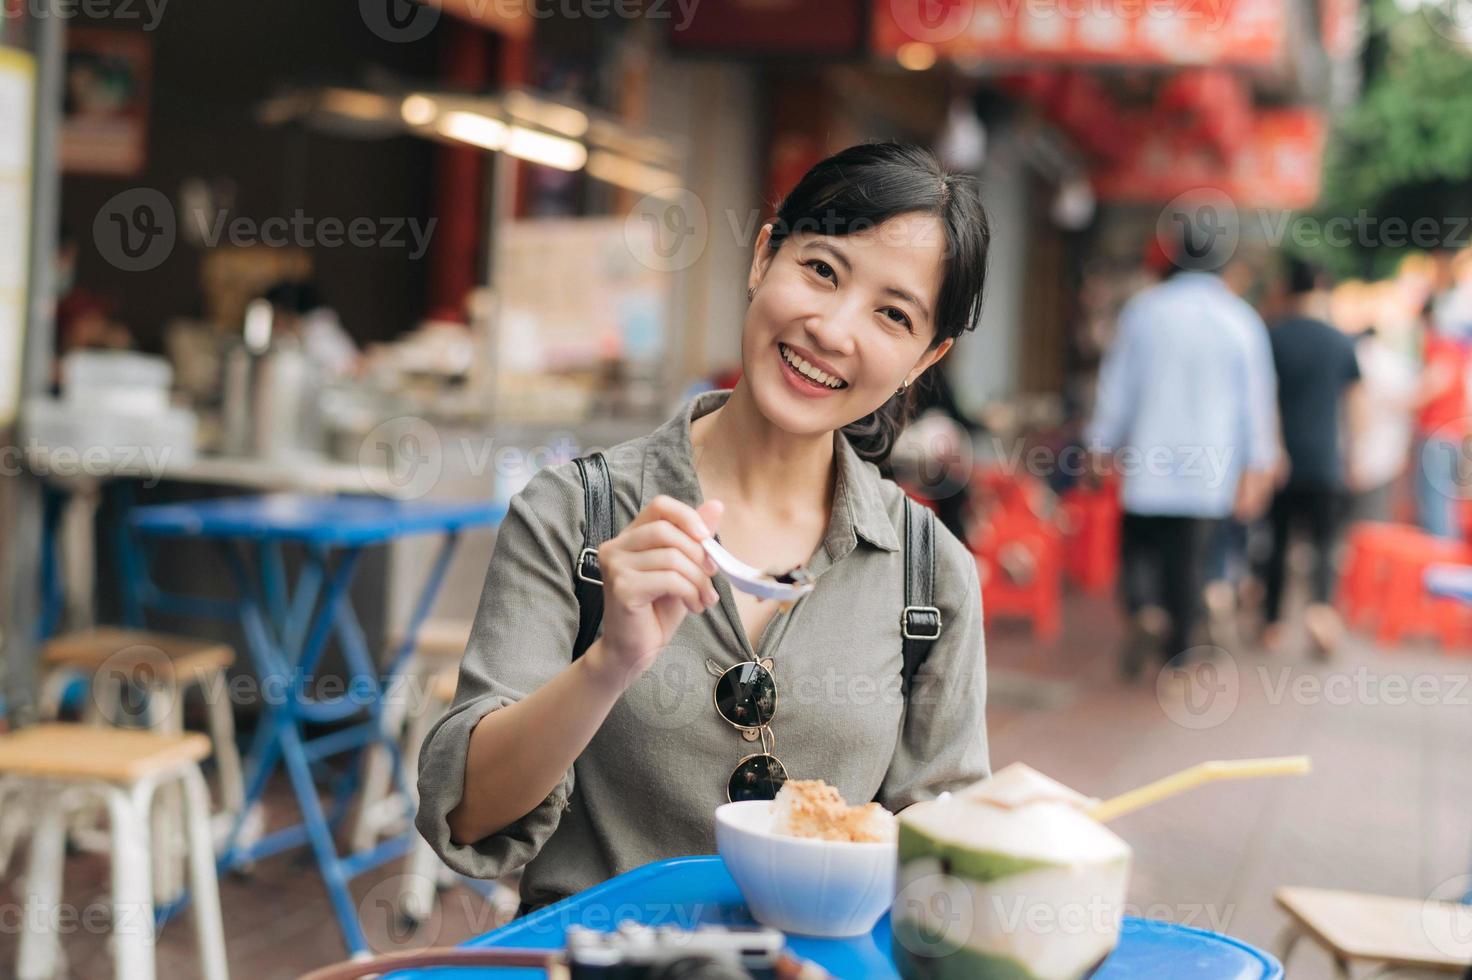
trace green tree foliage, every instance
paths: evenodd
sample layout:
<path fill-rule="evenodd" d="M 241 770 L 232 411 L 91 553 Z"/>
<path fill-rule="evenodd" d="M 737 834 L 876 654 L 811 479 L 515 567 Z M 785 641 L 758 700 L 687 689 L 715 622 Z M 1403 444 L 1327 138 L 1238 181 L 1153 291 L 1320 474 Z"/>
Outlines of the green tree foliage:
<path fill-rule="evenodd" d="M 1392 0 L 1374 0 L 1363 58 L 1363 85 L 1359 101 L 1336 121 L 1326 156 L 1322 199 L 1314 215 L 1321 224 L 1336 216 L 1356 223 L 1352 243 L 1293 243 L 1296 249 L 1342 275 L 1380 275 L 1388 271 L 1404 253 L 1420 244 L 1385 234 L 1387 219 L 1398 218 L 1408 227 L 1419 219 L 1434 219 L 1438 228 L 1437 241 L 1464 246 L 1472 232 L 1460 224 L 1472 216 L 1472 43 L 1465 15 L 1470 0 L 1433 0 L 1408 11 Z"/>

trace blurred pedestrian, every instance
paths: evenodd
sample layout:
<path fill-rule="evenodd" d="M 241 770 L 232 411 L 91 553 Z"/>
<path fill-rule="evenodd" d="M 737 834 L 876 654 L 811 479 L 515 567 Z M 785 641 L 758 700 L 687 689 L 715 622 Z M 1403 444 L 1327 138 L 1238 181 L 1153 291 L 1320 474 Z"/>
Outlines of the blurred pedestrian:
<path fill-rule="evenodd" d="M 1283 629 L 1282 619 L 1288 549 L 1293 538 L 1303 533 L 1313 557 L 1310 598 L 1304 621 L 1316 653 L 1327 656 L 1337 645 L 1342 628 L 1331 601 L 1333 583 L 1332 558 L 1345 501 L 1345 482 L 1341 459 L 1340 413 L 1362 377 L 1351 339 L 1325 321 L 1329 313 L 1328 279 L 1319 269 L 1292 257 L 1288 263 L 1288 294 L 1293 314 L 1272 326 L 1269 336 L 1278 383 L 1277 396 L 1288 467 L 1287 480 L 1275 495 L 1268 513 L 1273 545 L 1263 575 L 1265 587 L 1263 645 L 1270 650 L 1281 648 Z"/>
<path fill-rule="evenodd" d="M 1121 311 L 1116 336 L 1104 359 L 1087 441 L 1092 451 L 1110 456 L 1122 479 L 1122 587 L 1131 623 L 1121 662 L 1125 676 L 1134 676 L 1163 641 L 1166 660 L 1190 648 L 1199 617 L 1203 554 L 1217 523 L 1235 512 L 1240 520 L 1259 516 L 1271 492 L 1272 472 L 1278 459 L 1273 368 L 1265 328 L 1259 316 L 1216 275 L 1212 240 L 1199 240 L 1213 231 L 1203 223 L 1189 222 L 1173 246 L 1174 275 L 1130 300 Z"/>
<path fill-rule="evenodd" d="M 1418 520 L 1424 530 L 1440 537 L 1453 539 L 1461 537 L 1459 514 L 1461 443 L 1469 432 L 1467 410 L 1468 341 L 1441 332 L 1437 328 L 1429 301 L 1421 310 L 1422 366 L 1416 426 L 1419 447 L 1414 466 Z"/>

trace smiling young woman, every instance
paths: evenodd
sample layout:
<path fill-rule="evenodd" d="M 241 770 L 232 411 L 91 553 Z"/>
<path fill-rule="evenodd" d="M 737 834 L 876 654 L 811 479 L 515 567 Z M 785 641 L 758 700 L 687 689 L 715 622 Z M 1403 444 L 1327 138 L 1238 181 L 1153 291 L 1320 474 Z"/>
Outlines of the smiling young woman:
<path fill-rule="evenodd" d="M 713 809 L 739 793 L 770 795 L 784 778 L 822 778 L 852 801 L 877 800 L 892 811 L 987 775 L 984 646 L 977 569 L 968 549 L 937 523 L 932 574 L 942 628 L 907 695 L 901 686 L 906 507 L 903 492 L 877 470 L 906 421 L 914 386 L 978 320 L 990 233 L 973 179 L 946 172 L 924 148 L 875 142 L 851 147 L 813 166 L 760 231 L 747 277 L 749 303 L 741 334 L 742 377 L 733 389 L 699 395 L 657 431 L 607 451 L 618 534 L 598 549 L 605 601 L 601 634 L 580 658 L 571 658 L 579 620 L 574 565 L 584 537 L 584 489 L 574 463 L 544 468 L 512 502 L 498 537 L 452 709 L 427 738 L 421 757 L 419 829 L 451 868 L 475 877 L 496 877 L 522 867 L 523 909 L 545 904 L 654 859 L 714 850 Z M 727 550 L 759 569 L 808 566 L 818 585 L 788 610 L 730 589 L 699 543 L 717 531 Z M 757 726 L 739 725 L 716 677 L 743 663 L 772 687 L 740 710 L 756 711 Z"/>

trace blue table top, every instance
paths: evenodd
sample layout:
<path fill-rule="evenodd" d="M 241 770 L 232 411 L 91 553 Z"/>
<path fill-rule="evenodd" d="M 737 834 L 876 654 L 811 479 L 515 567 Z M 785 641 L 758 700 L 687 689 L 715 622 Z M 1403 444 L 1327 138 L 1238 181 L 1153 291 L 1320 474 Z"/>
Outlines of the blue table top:
<path fill-rule="evenodd" d="M 655 862 L 622 875 L 465 943 L 468 947 L 510 947 L 526 949 L 562 949 L 568 925 L 607 929 L 629 919 L 650 925 L 692 926 L 699 924 L 749 925 L 753 923 L 738 889 L 718 856 L 697 856 Z M 1162 921 L 1125 917 L 1118 947 L 1095 976 L 1093 980 L 1280 980 L 1284 973 L 1275 959 L 1235 939 Z M 898 977 L 890 959 L 891 937 L 888 915 L 865 937 L 837 940 L 789 936 L 789 947 L 795 955 L 818 963 L 835 977 L 882 980 Z M 494 976 L 534 978 L 545 975 L 540 970 L 479 968 L 403 971 L 390 975 L 395 980 L 466 980 Z"/>
<path fill-rule="evenodd" d="M 1424 583 L 1428 591 L 1435 595 L 1459 600 L 1472 605 L 1472 566 L 1447 564 L 1437 564 L 1428 568 L 1424 575 Z"/>
<path fill-rule="evenodd" d="M 327 545 L 364 545 L 413 534 L 450 532 L 468 528 L 496 526 L 506 514 L 506 506 L 488 501 L 396 500 L 361 495 L 319 496 L 296 494 L 271 494 L 223 498 L 134 508 L 131 517 L 132 526 L 142 534 L 158 536 L 186 536 L 290 541 Z"/>

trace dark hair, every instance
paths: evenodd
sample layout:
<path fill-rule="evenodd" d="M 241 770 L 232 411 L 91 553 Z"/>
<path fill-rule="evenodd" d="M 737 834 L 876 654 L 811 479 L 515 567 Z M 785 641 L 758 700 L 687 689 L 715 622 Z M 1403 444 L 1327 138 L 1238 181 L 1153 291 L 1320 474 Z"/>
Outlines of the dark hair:
<path fill-rule="evenodd" d="M 937 218 L 945 232 L 944 271 L 935 314 L 935 333 L 928 350 L 975 328 L 981 311 L 990 237 L 988 221 L 974 176 L 947 171 L 933 153 L 920 146 L 890 142 L 872 142 L 849 147 L 815 164 L 777 206 L 769 246 L 774 253 L 790 235 L 805 233 L 839 236 L 870 231 L 891 218 L 909 214 L 926 214 Z M 919 384 L 929 371 L 902 393 L 897 393 L 874 412 L 844 427 L 844 433 L 861 457 L 879 463 L 887 458 L 898 435 L 911 416 Z"/>
<path fill-rule="evenodd" d="M 1289 296 L 1298 296 L 1313 292 L 1318 289 L 1328 287 L 1330 283 L 1327 275 L 1320 267 L 1296 256 L 1289 256 L 1287 260 L 1287 288 Z"/>

